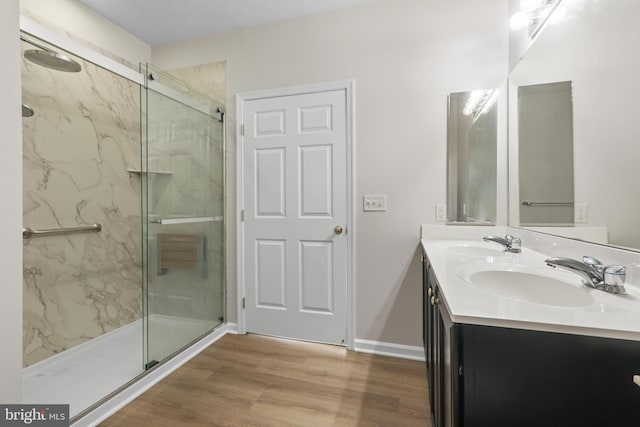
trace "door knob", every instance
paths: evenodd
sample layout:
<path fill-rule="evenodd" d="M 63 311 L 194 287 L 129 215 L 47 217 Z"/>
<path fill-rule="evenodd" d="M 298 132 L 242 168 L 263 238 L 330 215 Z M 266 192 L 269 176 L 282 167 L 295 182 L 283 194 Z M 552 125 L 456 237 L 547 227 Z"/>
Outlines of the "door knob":
<path fill-rule="evenodd" d="M 334 230 L 335 234 L 339 235 L 342 234 L 343 230 L 344 229 L 340 226 L 338 225 L 336 226 L 335 226 Z"/>

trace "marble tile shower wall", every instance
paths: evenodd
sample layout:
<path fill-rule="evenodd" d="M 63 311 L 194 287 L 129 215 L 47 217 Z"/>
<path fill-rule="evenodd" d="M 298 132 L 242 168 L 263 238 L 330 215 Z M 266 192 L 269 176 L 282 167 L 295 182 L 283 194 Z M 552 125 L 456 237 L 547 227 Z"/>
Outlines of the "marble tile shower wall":
<path fill-rule="evenodd" d="M 190 86 L 199 90 L 220 104 L 223 109 L 226 107 L 226 61 L 218 61 L 220 62 L 209 63 L 196 66 L 171 70 L 167 71 L 167 73 L 181 81 L 185 82 Z"/>
<path fill-rule="evenodd" d="M 88 233 L 36 238 L 24 242 L 24 365 L 29 365 L 139 319 L 142 314 L 140 175 L 126 172 L 140 167 L 140 90 L 138 86 L 91 64 L 82 61 L 83 70 L 79 73 L 66 73 L 50 70 L 25 61 L 23 68 L 23 101 L 34 108 L 36 115 L 23 119 L 24 201 L 24 226 L 39 229 L 74 227 L 100 223 L 104 227 L 100 233 Z"/>
<path fill-rule="evenodd" d="M 180 106 L 173 110 L 165 109 L 159 112 L 160 117 L 168 117 L 155 129 L 152 123 L 156 118 L 150 119 L 149 140 L 149 170 L 169 173 L 150 174 L 149 209 L 150 215 L 165 218 L 170 217 L 201 217 L 215 215 L 222 215 L 222 171 L 215 160 L 222 156 L 222 134 L 213 127 L 207 126 L 208 119 L 204 117 L 192 117 L 194 110 L 184 111 L 185 107 Z"/>

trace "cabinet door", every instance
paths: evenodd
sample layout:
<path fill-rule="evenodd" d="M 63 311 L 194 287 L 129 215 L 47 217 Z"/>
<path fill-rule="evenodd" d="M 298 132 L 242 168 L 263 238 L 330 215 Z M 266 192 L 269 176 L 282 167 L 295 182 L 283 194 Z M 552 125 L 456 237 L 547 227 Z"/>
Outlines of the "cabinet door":
<path fill-rule="evenodd" d="M 614 427 L 640 426 L 640 390 L 631 380 L 640 360 L 640 342 L 615 339 L 472 325 L 462 325 L 462 335 L 464 375 L 464 423 L 466 427 L 503 426 L 533 427 L 546 426 Z"/>
<path fill-rule="evenodd" d="M 460 396 L 461 382 L 461 366 L 460 361 L 462 349 L 460 345 L 460 325 L 452 322 L 451 318 L 445 304 L 439 299 L 437 304 L 438 324 L 437 340 L 439 341 L 440 361 L 441 368 L 440 369 L 440 387 L 442 395 L 440 425 L 446 427 L 457 427 L 463 425 L 462 417 Z"/>
<path fill-rule="evenodd" d="M 428 370 L 429 394 L 434 427 L 455 427 L 462 425 L 461 421 L 459 399 L 459 358 L 460 352 L 459 325 L 452 322 L 445 305 L 441 302 L 439 286 L 427 258 L 423 272 L 424 299 L 425 349 Z"/>
<path fill-rule="evenodd" d="M 429 302 L 430 294 L 429 273 L 430 265 L 423 249 L 422 256 L 422 265 L 423 305 L 423 342 L 427 367 L 427 369 L 430 369 L 429 344 L 429 328 L 430 300 Z"/>
<path fill-rule="evenodd" d="M 430 385 L 430 392 L 432 395 L 432 410 L 434 427 L 445 427 L 444 404 L 444 374 L 443 370 L 444 364 L 444 350 L 443 345 L 445 338 L 445 328 L 438 310 L 436 307 L 439 302 L 439 288 L 432 283 L 432 294 L 430 299 L 431 311 L 431 328 L 433 336 L 432 355 L 432 373 Z"/>
<path fill-rule="evenodd" d="M 434 378 L 433 371 L 434 367 L 433 360 L 434 337 L 433 328 L 434 323 L 432 319 L 433 313 L 431 298 L 433 290 L 433 286 L 431 278 L 431 267 L 425 254 L 423 254 L 423 324 L 424 346 L 427 372 L 427 376 L 429 387 L 429 404 L 432 409 L 434 405 L 434 397 L 433 388 Z"/>

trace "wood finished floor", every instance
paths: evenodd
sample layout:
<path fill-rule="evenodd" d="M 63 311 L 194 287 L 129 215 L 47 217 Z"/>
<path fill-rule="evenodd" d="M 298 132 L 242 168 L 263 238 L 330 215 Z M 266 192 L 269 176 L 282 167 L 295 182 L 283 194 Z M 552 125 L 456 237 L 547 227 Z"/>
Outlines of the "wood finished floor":
<path fill-rule="evenodd" d="M 425 364 L 420 362 L 347 351 L 342 347 L 279 339 L 254 335 L 226 335 L 193 359 L 101 424 L 105 427 L 130 426 L 334 426 L 431 426 Z"/>

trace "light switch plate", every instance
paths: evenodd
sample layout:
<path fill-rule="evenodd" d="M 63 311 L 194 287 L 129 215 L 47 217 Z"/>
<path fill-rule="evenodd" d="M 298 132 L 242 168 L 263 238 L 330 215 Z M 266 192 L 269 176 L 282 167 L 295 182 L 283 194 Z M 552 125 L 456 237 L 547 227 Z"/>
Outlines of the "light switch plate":
<path fill-rule="evenodd" d="M 385 212 L 387 209 L 386 195 L 363 195 L 363 212 Z"/>

